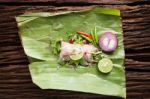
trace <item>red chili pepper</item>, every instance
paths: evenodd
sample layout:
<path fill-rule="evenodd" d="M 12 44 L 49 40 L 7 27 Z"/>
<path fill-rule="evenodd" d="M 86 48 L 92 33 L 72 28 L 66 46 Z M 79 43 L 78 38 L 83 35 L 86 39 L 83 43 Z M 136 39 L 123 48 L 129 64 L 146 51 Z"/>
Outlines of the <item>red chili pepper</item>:
<path fill-rule="evenodd" d="M 77 33 L 87 37 L 90 39 L 92 39 L 92 36 L 89 34 L 85 32 L 78 31 Z"/>
<path fill-rule="evenodd" d="M 70 38 L 69 43 L 73 44 L 74 42 L 75 41 L 71 39 Z"/>

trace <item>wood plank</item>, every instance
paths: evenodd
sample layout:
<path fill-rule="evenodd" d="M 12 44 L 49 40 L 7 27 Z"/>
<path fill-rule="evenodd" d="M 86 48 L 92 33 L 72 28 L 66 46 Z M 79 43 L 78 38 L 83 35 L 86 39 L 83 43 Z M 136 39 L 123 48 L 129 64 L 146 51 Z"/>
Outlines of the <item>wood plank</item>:
<path fill-rule="evenodd" d="M 113 4 L 111 5 L 116 4 L 114 5 L 119 4 L 129 4 L 133 5 L 140 4 L 145 4 L 149 3 L 149 0 L 116 0 L 118 1 L 114 0 L 0 0 L 1 3 L 9 4 L 13 3 L 20 4 L 27 4 L 31 3 L 43 5 L 39 3 L 43 3 L 45 5 L 52 5 L 57 4 L 64 5 L 71 4 L 80 5 L 93 4 L 91 5 L 96 4 L 100 5 L 104 4 L 108 5 L 109 4 Z"/>

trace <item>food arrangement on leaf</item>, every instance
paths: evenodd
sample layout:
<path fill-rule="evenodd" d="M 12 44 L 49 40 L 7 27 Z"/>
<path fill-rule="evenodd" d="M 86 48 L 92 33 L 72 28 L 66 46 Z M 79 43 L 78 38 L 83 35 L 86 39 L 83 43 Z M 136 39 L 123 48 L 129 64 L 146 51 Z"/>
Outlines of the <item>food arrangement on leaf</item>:
<path fill-rule="evenodd" d="M 116 9 L 112 9 L 96 7 L 87 10 L 73 11 L 68 11 L 51 13 L 47 12 L 35 13 L 26 13 L 22 15 L 15 17 L 18 24 L 20 38 L 25 52 L 30 62 L 29 67 L 30 72 L 33 83 L 34 83 L 42 89 L 51 89 L 68 90 L 84 92 L 99 94 L 115 96 L 126 98 L 125 76 L 124 61 L 124 56 L 123 36 L 121 24 L 120 11 Z"/>

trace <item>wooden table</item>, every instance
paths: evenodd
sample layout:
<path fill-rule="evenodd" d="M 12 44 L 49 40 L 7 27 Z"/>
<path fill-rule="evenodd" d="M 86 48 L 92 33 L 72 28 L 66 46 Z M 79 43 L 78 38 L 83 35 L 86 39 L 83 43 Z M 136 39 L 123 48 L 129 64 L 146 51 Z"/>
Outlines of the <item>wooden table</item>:
<path fill-rule="evenodd" d="M 19 15 L 25 12 L 30 12 L 48 11 L 53 11 L 62 10 L 60 11 L 69 10 L 76 10 L 95 5 L 120 9 L 122 12 L 124 37 L 125 53 L 126 57 L 125 61 L 126 75 L 127 99 L 150 99 L 150 0 L 116 0 L 116 2 L 112 0 L 0 0 L 0 99 L 119 99 L 115 97 L 111 97 L 100 95 L 84 93 L 68 91 L 50 90 L 42 90 L 38 87 L 32 83 L 28 67 L 28 63 L 27 58 L 25 55 L 18 36 L 18 32 L 17 25 L 15 21 L 15 16 Z"/>

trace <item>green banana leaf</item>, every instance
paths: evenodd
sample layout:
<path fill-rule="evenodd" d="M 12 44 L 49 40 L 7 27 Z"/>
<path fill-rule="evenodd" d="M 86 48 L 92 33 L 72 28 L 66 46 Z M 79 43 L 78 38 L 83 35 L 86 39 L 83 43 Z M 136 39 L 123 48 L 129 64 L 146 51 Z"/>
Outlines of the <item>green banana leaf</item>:
<path fill-rule="evenodd" d="M 123 37 L 121 20 L 120 15 L 120 11 L 115 9 L 100 8 L 98 7 L 89 10 L 75 11 L 71 11 L 52 13 L 45 12 L 37 13 L 30 13 L 21 15 L 16 17 L 16 20 L 18 24 L 19 29 L 19 33 L 22 43 L 24 50 L 30 61 L 29 67 L 31 75 L 33 82 L 37 85 L 42 89 L 54 89 L 69 90 L 100 94 L 116 96 L 124 98 L 126 97 L 125 79 L 124 60 L 124 54 Z M 101 35 L 102 31 L 111 30 L 116 31 L 119 43 L 117 48 L 112 54 L 107 54 L 103 53 L 103 56 L 108 57 L 113 61 L 114 67 L 112 71 L 108 74 L 104 74 L 99 71 L 97 66 L 95 65 L 87 67 L 79 66 L 75 69 L 71 67 L 61 66 L 58 63 L 59 55 L 54 55 L 50 46 L 50 40 L 53 44 L 58 40 L 62 39 L 66 40 L 68 39 L 68 35 L 77 33 L 75 31 L 84 31 L 88 33 L 96 27 L 98 35 Z"/>

